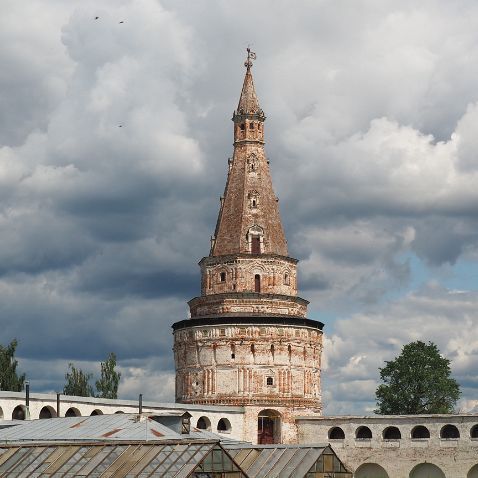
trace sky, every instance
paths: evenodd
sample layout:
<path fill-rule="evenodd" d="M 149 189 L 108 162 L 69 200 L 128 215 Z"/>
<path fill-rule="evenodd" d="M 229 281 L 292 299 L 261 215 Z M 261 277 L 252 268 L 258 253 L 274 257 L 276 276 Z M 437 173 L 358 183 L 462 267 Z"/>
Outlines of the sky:
<path fill-rule="evenodd" d="M 399 354 L 403 345 L 414 340 L 433 341 L 447 358 L 463 392 L 456 410 L 467 411 L 478 405 L 478 5 L 477 1 L 304 0 L 288 1 L 153 0 L 2 0 L 0 34 L 0 344 L 18 339 L 19 369 L 27 374 L 33 392 L 62 391 L 68 362 L 97 375 L 100 362 L 112 351 L 117 354 L 122 375 L 119 397 L 134 398 L 142 392 L 147 400 L 174 401 L 174 381 L 171 324 L 187 317 L 187 301 L 200 292 L 198 260 L 208 254 L 232 148 L 232 116 L 243 82 L 245 50 L 249 44 L 258 56 L 253 68 L 256 90 L 266 117 L 266 147 L 291 256 L 299 258 L 299 294 L 310 301 L 309 318 L 325 323 L 322 391 L 325 414 L 372 414 L 381 365 Z"/>

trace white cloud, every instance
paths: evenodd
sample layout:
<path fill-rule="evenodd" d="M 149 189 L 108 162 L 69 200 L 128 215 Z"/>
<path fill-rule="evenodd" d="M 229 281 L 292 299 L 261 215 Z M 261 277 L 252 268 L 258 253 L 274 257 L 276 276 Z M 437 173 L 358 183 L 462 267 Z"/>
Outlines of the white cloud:
<path fill-rule="evenodd" d="M 350 318 L 327 324 L 324 398 L 339 412 L 373 410 L 373 392 L 378 367 L 407 341 L 419 338 L 435 340 L 453 362 L 453 368 L 465 385 L 464 403 L 471 403 L 476 392 L 476 338 L 473 333 L 476 282 L 472 276 L 459 295 L 437 285 L 416 291 L 422 282 L 411 257 L 439 283 L 441 277 L 460 273 L 455 263 L 477 264 L 478 249 L 476 125 L 478 69 L 478 7 L 473 3 L 417 2 L 298 2 L 292 10 L 288 2 L 274 1 L 236 3 L 141 0 L 74 1 L 34 0 L 27 3 L 6 1 L 0 20 L 0 201 L 0 290 L 1 344 L 17 336 L 22 364 L 45 389 L 57 389 L 64 379 L 58 363 L 82 359 L 93 365 L 111 350 L 117 352 L 124 375 L 122 394 L 136 396 L 138 387 L 151 393 L 167 380 L 157 399 L 172 396 L 171 336 L 150 333 L 186 316 L 186 300 L 199 291 L 198 259 L 206 253 L 225 179 L 232 138 L 230 115 L 237 101 L 242 80 L 243 51 L 249 40 L 259 57 L 253 70 L 261 104 L 267 115 L 267 147 L 292 254 L 299 256 L 303 295 L 311 300 L 311 312 Z"/>

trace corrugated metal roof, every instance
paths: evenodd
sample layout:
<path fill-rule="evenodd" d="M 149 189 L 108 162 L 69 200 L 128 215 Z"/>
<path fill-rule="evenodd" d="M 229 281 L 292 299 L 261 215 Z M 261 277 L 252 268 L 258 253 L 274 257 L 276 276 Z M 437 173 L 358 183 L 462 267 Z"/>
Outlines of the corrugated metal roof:
<path fill-rule="evenodd" d="M 219 437 L 204 436 L 201 431 L 196 431 L 190 436 L 177 433 L 170 428 L 150 418 L 133 414 L 113 414 L 111 415 L 100 415 L 85 417 L 72 417 L 54 418 L 41 420 L 25 421 L 21 424 L 10 428 L 0 429 L 0 443 L 28 441 L 70 441 L 137 440 L 157 441 L 166 440 L 181 440 L 185 438 L 213 439 L 218 441 Z"/>
<path fill-rule="evenodd" d="M 287 445 L 248 445 L 242 444 L 236 445 L 228 444 L 223 446 L 228 451 L 235 461 L 247 474 L 251 478 L 300 478 L 309 476 L 316 476 L 315 473 L 334 473 L 335 478 L 352 478 L 352 473 L 347 470 L 328 445 L 319 446 Z"/>

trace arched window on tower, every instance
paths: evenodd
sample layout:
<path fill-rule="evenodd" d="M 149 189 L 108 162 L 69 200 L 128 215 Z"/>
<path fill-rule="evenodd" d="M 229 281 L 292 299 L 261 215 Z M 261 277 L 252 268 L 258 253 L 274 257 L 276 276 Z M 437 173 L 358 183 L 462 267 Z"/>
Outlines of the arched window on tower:
<path fill-rule="evenodd" d="M 260 275 L 258 274 L 256 274 L 254 278 L 254 289 L 256 293 L 260 293 L 261 291 L 261 282 Z"/>
<path fill-rule="evenodd" d="M 264 251 L 262 250 L 263 242 L 263 228 L 259 226 L 255 225 L 248 230 L 247 236 L 247 240 L 251 254 L 260 254 Z M 250 203 L 250 207 L 253 207 L 252 199 L 256 201 L 255 206 L 257 208 L 258 200 L 258 196 L 253 193 L 251 193 L 249 197 Z"/>

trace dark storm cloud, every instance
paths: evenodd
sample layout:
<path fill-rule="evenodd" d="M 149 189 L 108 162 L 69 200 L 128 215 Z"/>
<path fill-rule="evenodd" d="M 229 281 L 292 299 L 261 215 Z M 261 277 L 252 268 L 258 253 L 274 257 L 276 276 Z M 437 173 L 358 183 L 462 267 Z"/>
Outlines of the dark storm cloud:
<path fill-rule="evenodd" d="M 429 332 L 453 356 L 454 364 L 471 391 L 475 380 L 472 338 L 463 335 L 464 353 L 442 337 L 440 330 L 475 319 L 472 312 L 448 290 L 442 288 L 412 293 L 407 289 L 414 280 L 411 254 L 439 274 L 459 261 L 476 261 L 478 250 L 476 227 L 478 164 L 477 155 L 478 7 L 470 2 L 388 2 L 297 2 L 292 10 L 288 1 L 242 2 L 128 0 L 82 1 L 33 0 L 27 4 L 7 1 L 0 18 L 0 212 L 0 342 L 18 337 L 21 362 L 40 389 L 60 389 L 68 361 L 73 360 L 94 371 L 110 350 L 118 354 L 123 374 L 122 396 L 136 396 L 139 389 L 171 401 L 174 384 L 169 326 L 187 316 L 186 300 L 200 293 L 198 260 L 208 253 L 232 148 L 231 113 L 236 106 L 242 82 L 244 49 L 249 41 L 259 56 L 253 71 L 260 102 L 267 115 L 266 146 L 292 255 L 301 259 L 299 284 L 311 301 L 311 312 L 345 318 L 327 325 L 329 367 L 324 394 L 341 411 L 363 410 L 373 391 L 379 365 L 387 348 L 420 335 L 426 321 L 442 327 Z M 390 306 L 390 296 L 404 295 Z M 348 343 L 363 333 L 364 340 Z M 401 331 L 405 320 L 409 333 Z"/>

